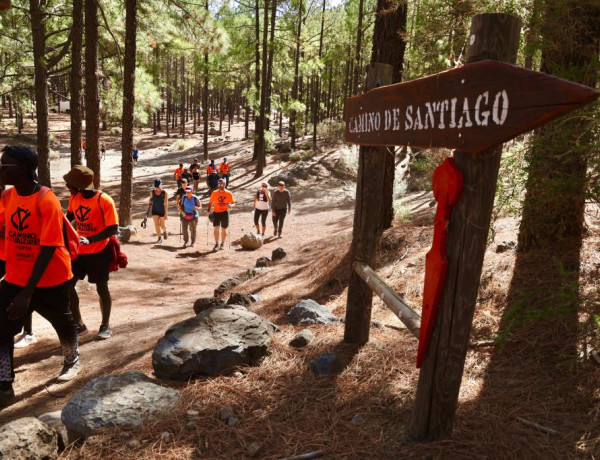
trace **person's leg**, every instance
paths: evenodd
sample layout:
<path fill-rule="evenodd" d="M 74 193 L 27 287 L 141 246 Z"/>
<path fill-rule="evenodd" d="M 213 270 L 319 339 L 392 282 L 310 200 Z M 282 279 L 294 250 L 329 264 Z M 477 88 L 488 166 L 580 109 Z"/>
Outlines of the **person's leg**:
<path fill-rule="evenodd" d="M 221 230 L 221 249 L 224 249 L 225 241 L 226 243 L 227 233 L 227 229 L 226 227 L 222 227 Z"/>
<path fill-rule="evenodd" d="M 183 232 L 184 246 L 188 244 L 189 239 L 188 226 L 190 221 L 189 221 L 185 219 L 181 219 L 182 229 Z"/>
<path fill-rule="evenodd" d="M 254 212 L 254 224 L 256 228 L 257 233 L 260 232 L 259 224 L 259 220 L 262 211 L 255 209 Z"/>
<path fill-rule="evenodd" d="M 36 288 L 33 295 L 32 300 L 35 311 L 37 311 L 47 320 L 51 323 L 57 334 L 61 345 L 64 361 L 63 368 L 58 378 L 63 381 L 71 380 L 76 376 L 79 370 L 79 359 L 78 336 L 75 323 L 69 307 L 69 283 L 66 282 L 58 286 L 46 288 Z"/>
<path fill-rule="evenodd" d="M 15 377 L 14 370 L 13 356 L 14 352 L 14 336 L 20 331 L 23 326 L 23 319 L 12 321 L 8 319 L 7 308 L 15 297 L 23 288 L 3 281 L 0 284 L 0 407 L 9 404 L 14 397 L 14 392 L 12 386 Z"/>
<path fill-rule="evenodd" d="M 230 175 L 228 174 L 224 175 L 224 176 L 226 180 L 226 187 L 228 187 L 229 183 L 229 179 Z"/>
<path fill-rule="evenodd" d="M 29 335 L 33 335 L 32 326 L 32 314 L 27 314 L 24 320 L 24 326 L 23 330 L 25 334 Z"/>
<path fill-rule="evenodd" d="M 160 221 L 161 217 L 157 215 L 152 215 L 153 221 L 155 226 L 155 230 L 157 235 L 157 238 L 161 239 L 162 238 L 161 227 Z"/>
<path fill-rule="evenodd" d="M 264 236 L 266 231 L 266 222 L 268 214 L 268 210 L 265 210 L 261 211 L 261 216 L 262 232 L 262 236 Z"/>
<path fill-rule="evenodd" d="M 214 234 L 215 246 L 218 246 L 219 242 L 219 236 L 220 226 L 215 226 L 214 229 Z"/>
<path fill-rule="evenodd" d="M 278 223 L 278 215 L 277 211 L 273 211 L 272 221 L 273 223 L 274 231 L 273 235 L 276 236 L 277 236 Z"/>
<path fill-rule="evenodd" d="M 82 333 L 87 332 L 87 328 L 83 322 L 80 310 L 80 301 L 76 289 L 76 285 L 79 279 L 77 275 L 74 274 L 74 276 L 68 283 L 69 308 L 72 314 L 72 318 L 76 325 L 78 333 Z M 76 273 L 79 269 L 80 263 L 74 260 L 73 268 Z"/>
<path fill-rule="evenodd" d="M 287 212 L 287 210 L 283 210 L 278 212 L 279 218 L 278 236 L 281 237 L 282 233 L 283 226 L 284 222 Z"/>
<path fill-rule="evenodd" d="M 96 282 L 96 289 L 99 296 L 100 304 L 102 319 L 102 325 L 109 325 L 109 323 L 112 305 L 112 299 L 108 287 L 108 281 L 101 282 Z"/>
<path fill-rule="evenodd" d="M 196 235 L 198 220 L 197 218 L 194 219 L 188 222 L 190 222 L 191 243 L 192 247 L 195 243 L 196 239 Z"/>
<path fill-rule="evenodd" d="M 164 216 L 160 218 L 160 223 L 162 231 L 162 233 L 166 241 L 167 237 L 166 220 Z"/>

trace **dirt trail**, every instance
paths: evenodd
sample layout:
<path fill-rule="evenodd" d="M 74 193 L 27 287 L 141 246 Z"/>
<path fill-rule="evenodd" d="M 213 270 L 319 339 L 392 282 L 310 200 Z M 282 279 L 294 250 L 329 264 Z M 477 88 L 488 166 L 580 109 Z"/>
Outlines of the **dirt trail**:
<path fill-rule="evenodd" d="M 152 221 L 145 230 L 139 228 L 154 178 L 161 177 L 170 196 L 176 191 L 172 173 L 178 163 L 190 164 L 195 157 L 201 157 L 201 140 L 197 135 L 186 139 L 187 150 L 179 151 L 171 147 L 176 139 L 166 139 L 164 135 L 152 136 L 151 131 L 137 132 L 136 139 L 140 152 L 139 165 L 134 168 L 134 223 L 138 228 L 139 234 L 132 243 L 122 246 L 129 259 L 129 267 L 111 275 L 110 288 L 113 298 L 111 321 L 113 336 L 107 341 L 99 341 L 96 336 L 100 321 L 100 313 L 95 286 L 83 281 L 78 284 L 82 315 L 90 332 L 80 339 L 82 369 L 76 381 L 60 385 L 54 381 L 61 367 L 62 360 L 56 336 L 49 323 L 35 313 L 33 322 L 34 330 L 39 342 L 25 349 L 15 351 L 16 377 L 15 381 L 16 403 L 0 412 L 0 425 L 16 418 L 38 415 L 63 408 L 71 395 L 91 379 L 111 372 L 138 369 L 151 375 L 151 353 L 157 341 L 171 324 L 193 315 L 192 304 L 197 297 L 212 296 L 213 290 L 228 277 L 245 273 L 261 255 L 270 257 L 273 248 L 282 247 L 289 253 L 292 265 L 294 254 L 317 241 L 349 231 L 352 225 L 352 203 L 341 190 L 307 186 L 290 187 L 293 201 L 292 214 L 285 220 L 283 239 L 268 237 L 263 247 L 253 252 L 241 250 L 238 239 L 253 227 L 250 205 L 259 182 L 254 179 L 250 160 L 252 141 L 210 139 L 210 158 L 220 159 L 226 155 L 232 167 L 231 189 L 238 203 L 231 215 L 231 246 L 216 253 L 211 251 L 213 244 L 212 227 L 208 228 L 206 217 L 199 220 L 196 248 L 181 249 L 182 241 L 175 206 L 171 201 L 167 225 L 170 237 L 161 244 L 157 244 Z M 67 197 L 62 178 L 69 168 L 67 117 L 60 115 L 52 115 L 60 159 L 51 162 L 53 185 L 64 203 Z M 102 164 L 102 189 L 118 200 L 121 152 L 118 138 L 106 136 L 107 155 Z M 231 139 L 242 139 L 243 123 L 232 126 Z M 270 161 L 266 176 L 280 169 L 286 164 Z M 0 138 L 0 144 L 20 142 Z M 204 210 L 208 199 L 202 196 Z M 273 225 L 267 221 L 269 235 Z"/>

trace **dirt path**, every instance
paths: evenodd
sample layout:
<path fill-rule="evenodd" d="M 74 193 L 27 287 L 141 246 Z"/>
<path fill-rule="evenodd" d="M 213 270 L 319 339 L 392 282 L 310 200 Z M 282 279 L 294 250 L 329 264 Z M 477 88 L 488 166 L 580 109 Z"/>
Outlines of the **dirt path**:
<path fill-rule="evenodd" d="M 140 161 L 134 172 L 134 223 L 140 232 L 132 243 L 123 246 L 129 260 L 128 268 L 111 275 L 110 287 L 114 302 L 111 318 L 113 337 L 106 341 L 97 340 L 96 333 L 100 323 L 100 312 L 95 287 L 85 281 L 78 284 L 82 315 L 90 332 L 81 338 L 81 355 L 82 369 L 76 381 L 65 384 L 55 383 L 62 361 L 55 333 L 44 319 L 35 313 L 33 324 L 38 343 L 15 352 L 16 377 L 15 381 L 16 403 L 0 412 L 0 425 L 13 419 L 58 410 L 64 406 L 72 394 L 92 378 L 116 371 L 138 369 L 151 376 L 151 355 L 156 342 L 170 325 L 193 314 L 192 305 L 198 297 L 211 296 L 215 288 L 228 277 L 244 273 L 253 266 L 258 257 L 271 255 L 273 248 L 282 247 L 290 254 L 290 260 L 305 247 L 324 238 L 331 238 L 351 228 L 352 203 L 340 189 L 326 189 L 322 185 L 290 187 L 293 200 L 293 213 L 286 219 L 283 238 L 268 237 L 263 247 L 253 252 L 243 251 L 239 245 L 239 238 L 253 227 L 251 208 L 253 193 L 257 187 L 250 162 L 251 141 L 213 140 L 210 144 L 210 158 L 228 157 L 233 172 L 231 189 L 238 204 L 231 216 L 231 246 L 222 251 L 212 253 L 213 240 L 212 231 L 202 217 L 199 223 L 196 247 L 183 249 L 175 206 L 171 204 L 168 225 L 169 237 L 163 244 L 157 244 L 152 223 L 145 230 L 139 229 L 140 220 L 144 213 L 154 177 L 162 177 L 170 197 L 174 192 L 173 170 L 180 161 L 187 165 L 202 151 L 199 137 L 186 139 L 187 150 L 179 151 L 170 147 L 176 140 L 144 132 L 137 135 L 136 140 L 140 149 Z M 117 199 L 120 173 L 120 157 L 118 137 L 106 137 L 107 157 L 102 163 L 103 189 Z M 62 200 L 67 198 L 61 177 L 69 170 L 68 130 L 61 128 L 64 116 L 54 115 L 60 159 L 52 161 L 53 183 Z M 241 139 L 244 125 L 234 125 L 230 139 Z M 269 161 L 268 175 L 286 165 Z M 273 228 L 269 218 L 268 233 Z M 207 200 L 204 196 L 201 203 L 206 206 Z"/>

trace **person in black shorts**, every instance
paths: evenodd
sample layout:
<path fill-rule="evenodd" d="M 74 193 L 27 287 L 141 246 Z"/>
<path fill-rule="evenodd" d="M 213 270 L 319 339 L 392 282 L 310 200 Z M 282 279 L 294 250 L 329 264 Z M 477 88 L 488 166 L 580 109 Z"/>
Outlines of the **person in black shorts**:
<path fill-rule="evenodd" d="M 79 304 L 79 298 L 75 287 L 78 281 L 83 279 L 87 276 L 89 282 L 96 285 L 96 289 L 99 296 L 102 319 L 98 334 L 100 339 L 107 339 L 112 335 L 109 323 L 112 301 L 108 286 L 110 264 L 113 258 L 113 253 L 108 239 L 118 231 L 118 219 L 114 201 L 107 194 L 94 189 L 93 184 L 94 172 L 81 164 L 73 168 L 63 177 L 71 194 L 67 214 L 68 219 L 74 222 L 81 244 L 78 257 L 72 262 L 73 278 L 69 286 L 69 293 L 71 309 L 79 335 L 88 331 L 82 320 Z"/>
<path fill-rule="evenodd" d="M 200 177 L 200 169 L 201 167 L 198 161 L 198 159 L 194 159 L 194 163 L 190 165 L 189 170 L 191 172 L 193 181 L 193 189 L 194 193 L 198 191 L 199 187 Z"/>
<path fill-rule="evenodd" d="M 210 196 L 207 212 L 210 216 L 211 210 L 213 210 L 213 221 L 215 244 L 213 251 L 219 249 L 223 250 L 225 241 L 227 236 L 227 229 L 229 225 L 229 209 L 235 205 L 235 201 L 232 193 L 226 190 L 226 183 L 225 179 L 218 179 L 218 189 L 212 192 Z M 219 247 L 219 232 L 221 235 L 221 243 Z"/>
<path fill-rule="evenodd" d="M 269 208 L 271 201 L 271 197 L 268 188 L 267 182 L 263 182 L 260 189 L 255 193 L 254 202 L 252 207 L 254 214 L 254 225 L 255 225 L 257 234 L 265 235 L 266 227 L 266 223 L 267 217 L 269 213 Z M 259 218 L 262 224 L 262 234 L 260 231 L 259 222 Z"/>

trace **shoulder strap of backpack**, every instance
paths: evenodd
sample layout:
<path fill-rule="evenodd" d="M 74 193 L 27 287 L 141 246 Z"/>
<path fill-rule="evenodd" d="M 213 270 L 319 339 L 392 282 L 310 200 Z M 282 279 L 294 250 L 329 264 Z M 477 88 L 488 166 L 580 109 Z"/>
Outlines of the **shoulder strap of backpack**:
<path fill-rule="evenodd" d="M 104 212 L 103 211 L 101 203 L 101 198 L 102 192 L 100 191 L 98 191 L 98 204 L 101 214 L 103 222 L 103 227 L 106 228 Z"/>
<path fill-rule="evenodd" d="M 40 206 L 41 202 L 46 195 L 51 189 L 48 187 L 41 185 L 40 188 L 38 196 L 36 202 L 36 208 L 39 216 L 41 214 L 40 210 Z"/>

